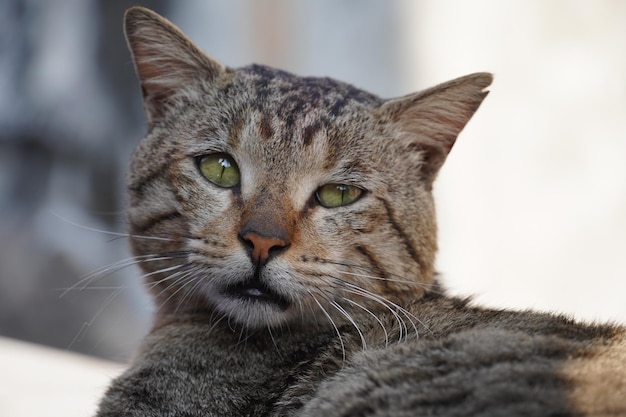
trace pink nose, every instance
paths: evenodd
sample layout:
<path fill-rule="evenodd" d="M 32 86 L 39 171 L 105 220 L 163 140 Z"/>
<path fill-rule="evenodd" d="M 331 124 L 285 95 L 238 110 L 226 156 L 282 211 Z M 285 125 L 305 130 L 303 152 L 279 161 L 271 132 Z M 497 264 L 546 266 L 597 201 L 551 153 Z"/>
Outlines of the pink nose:
<path fill-rule="evenodd" d="M 249 232 L 240 237 L 252 246 L 252 252 L 251 257 L 254 263 L 265 264 L 269 258 L 273 249 L 274 251 L 285 248 L 290 244 L 283 239 L 275 237 L 264 237 L 254 232 Z"/>

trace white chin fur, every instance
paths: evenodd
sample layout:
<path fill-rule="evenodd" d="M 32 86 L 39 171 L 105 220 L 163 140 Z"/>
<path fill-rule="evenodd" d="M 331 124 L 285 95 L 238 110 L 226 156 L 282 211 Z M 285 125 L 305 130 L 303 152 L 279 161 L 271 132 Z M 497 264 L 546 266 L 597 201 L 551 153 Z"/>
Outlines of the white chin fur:
<path fill-rule="evenodd" d="M 217 310 L 221 313 L 227 316 L 230 320 L 249 328 L 269 327 L 279 326 L 287 322 L 290 315 L 288 312 L 291 308 L 285 310 L 275 304 L 257 300 L 229 297 L 219 294 L 217 294 L 210 298 Z"/>

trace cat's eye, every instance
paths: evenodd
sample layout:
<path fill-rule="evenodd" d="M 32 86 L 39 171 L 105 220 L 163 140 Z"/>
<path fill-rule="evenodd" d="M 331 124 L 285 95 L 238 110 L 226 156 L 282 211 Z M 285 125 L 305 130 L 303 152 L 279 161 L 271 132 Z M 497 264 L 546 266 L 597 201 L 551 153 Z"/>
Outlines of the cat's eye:
<path fill-rule="evenodd" d="M 331 183 L 322 186 L 317 190 L 316 195 L 317 199 L 321 205 L 327 208 L 331 208 L 343 206 L 350 204 L 358 200 L 362 195 L 364 191 L 360 188 L 355 186 L 335 183 Z"/>
<path fill-rule="evenodd" d="M 218 186 L 226 188 L 231 188 L 237 186 L 240 182 L 240 173 L 236 163 L 230 155 L 223 153 L 217 153 L 199 157 L 198 164 L 201 174 L 208 180 Z"/>

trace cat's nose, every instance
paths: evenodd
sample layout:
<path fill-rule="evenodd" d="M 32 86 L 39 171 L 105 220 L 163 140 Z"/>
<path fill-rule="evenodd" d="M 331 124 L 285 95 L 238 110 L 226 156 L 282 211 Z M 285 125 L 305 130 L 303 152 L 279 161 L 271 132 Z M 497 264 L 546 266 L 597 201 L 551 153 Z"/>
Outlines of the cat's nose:
<path fill-rule="evenodd" d="M 288 247 L 290 242 L 285 238 L 273 236 L 266 237 L 252 231 L 242 234 L 241 237 L 245 244 L 251 247 L 251 256 L 252 260 L 255 264 L 262 265 L 266 263 L 270 257 L 273 254 Z"/>

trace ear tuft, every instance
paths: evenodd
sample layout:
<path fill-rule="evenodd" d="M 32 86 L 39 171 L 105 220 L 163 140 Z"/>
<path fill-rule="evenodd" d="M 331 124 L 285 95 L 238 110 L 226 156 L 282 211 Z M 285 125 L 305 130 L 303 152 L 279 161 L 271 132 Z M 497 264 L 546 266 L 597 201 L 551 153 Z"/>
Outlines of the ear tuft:
<path fill-rule="evenodd" d="M 400 138 L 401 144 L 405 149 L 416 149 L 423 152 L 421 174 L 431 183 L 445 160 L 459 134 L 476 111 L 489 92 L 484 90 L 491 84 L 493 77 L 488 73 L 475 73 L 443 83 L 432 88 L 411 95 L 389 100 L 382 105 L 379 111 L 381 119 L 393 135 Z"/>
<path fill-rule="evenodd" d="M 124 28 L 127 41 L 141 85 L 144 98 L 144 106 L 150 123 L 162 116 L 167 106 L 173 102 L 177 94 L 190 85 L 199 81 L 211 81 L 224 71 L 224 66 L 206 55 L 188 38 L 175 26 L 167 20 L 149 9 L 137 6 L 127 9 L 124 18 Z"/>

